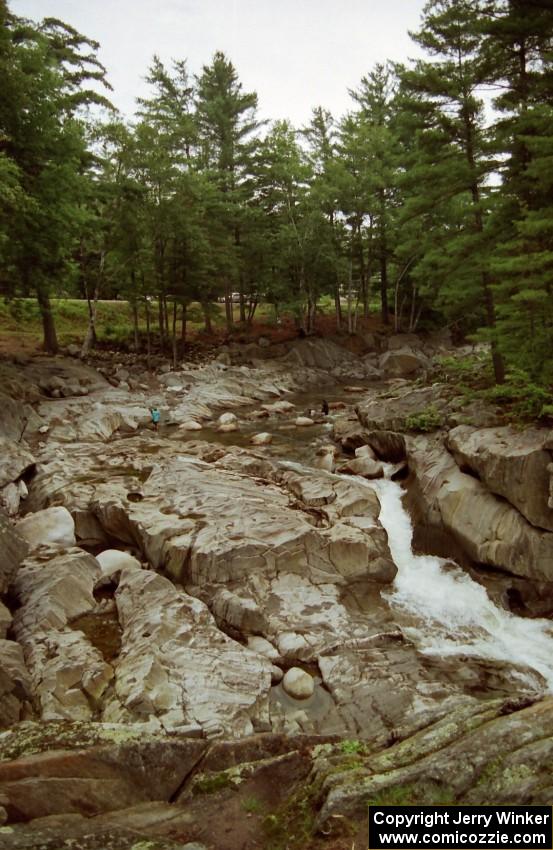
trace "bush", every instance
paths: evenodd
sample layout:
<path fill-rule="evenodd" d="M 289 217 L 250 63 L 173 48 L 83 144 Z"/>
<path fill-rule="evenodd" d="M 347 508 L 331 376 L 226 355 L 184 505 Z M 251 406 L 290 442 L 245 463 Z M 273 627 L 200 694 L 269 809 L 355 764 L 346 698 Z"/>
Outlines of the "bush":
<path fill-rule="evenodd" d="M 421 432 L 429 432 L 440 428 L 444 423 L 443 417 L 435 406 L 430 406 L 419 413 L 408 416 L 405 420 L 405 427 L 407 430 Z"/>
<path fill-rule="evenodd" d="M 552 406 L 553 398 L 551 391 L 533 382 L 525 371 L 518 369 L 513 369 L 507 375 L 504 383 L 494 386 L 482 393 L 483 397 L 488 401 L 508 407 L 509 418 L 516 420 L 534 420 L 544 416 L 548 416 L 547 409 Z"/>

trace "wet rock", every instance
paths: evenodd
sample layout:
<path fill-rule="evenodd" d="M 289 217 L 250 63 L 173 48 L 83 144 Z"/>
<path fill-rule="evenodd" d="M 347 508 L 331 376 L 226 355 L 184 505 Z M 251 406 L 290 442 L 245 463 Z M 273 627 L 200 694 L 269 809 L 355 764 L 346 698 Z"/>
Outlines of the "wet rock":
<path fill-rule="evenodd" d="M 334 471 L 336 459 L 336 448 L 330 445 L 328 446 L 323 446 L 317 450 L 314 466 L 317 468 L 330 472 Z"/>
<path fill-rule="evenodd" d="M 294 698 L 300 700 L 307 699 L 312 696 L 314 689 L 314 682 L 312 676 L 300 668 L 292 667 L 285 674 L 282 680 L 282 686 L 287 693 Z"/>
<path fill-rule="evenodd" d="M 218 420 L 218 430 L 223 433 L 232 432 L 238 430 L 238 421 L 236 415 L 230 412 L 228 412 L 221 415 Z"/>
<path fill-rule="evenodd" d="M 238 422 L 237 417 L 233 412 L 228 412 L 221 415 L 218 420 L 219 425 L 225 425 L 234 424 Z"/>
<path fill-rule="evenodd" d="M 346 415 L 335 419 L 331 433 L 334 440 L 339 443 L 345 452 L 352 453 L 357 449 L 367 444 L 368 436 L 368 432 L 359 422 L 355 416 Z"/>
<path fill-rule="evenodd" d="M 553 460 L 553 430 L 527 428 L 522 431 L 508 426 L 497 428 L 476 429 L 468 426 L 459 426 L 448 433 L 447 445 L 461 468 L 467 468 L 476 474 L 489 490 L 507 499 L 534 526 L 553 531 L 553 509 L 548 503 L 553 475 L 548 466 Z"/>
<path fill-rule="evenodd" d="M 295 426 L 302 427 L 311 426 L 315 424 L 313 419 L 309 417 L 305 416 L 300 416 L 295 419 Z"/>
<path fill-rule="evenodd" d="M 368 479 L 375 479 L 382 478 L 384 473 L 383 464 L 367 456 L 358 456 L 348 462 L 340 467 L 339 471 L 346 474 L 359 475 Z"/>
<path fill-rule="evenodd" d="M 393 463 L 398 463 L 406 458 L 406 443 L 404 435 L 390 431 L 372 431 L 367 434 L 367 441 L 376 454 L 381 460 Z"/>
<path fill-rule="evenodd" d="M 199 422 L 192 420 L 187 420 L 179 426 L 179 430 L 188 431 L 195 431 L 202 430 L 202 426 Z"/>
<path fill-rule="evenodd" d="M 285 400 L 280 400 L 273 403 L 263 404 L 261 408 L 271 414 L 283 414 L 288 413 L 295 409 L 295 405 Z"/>
<path fill-rule="evenodd" d="M 261 446 L 270 444 L 272 441 L 272 434 L 265 432 L 260 433 L 252 436 L 249 442 L 253 445 L 257 445 Z"/>
<path fill-rule="evenodd" d="M 364 445 L 355 449 L 355 457 L 358 458 L 362 457 L 371 459 L 376 460 L 376 454 L 370 445 Z"/>
<path fill-rule="evenodd" d="M 27 515 L 16 524 L 16 532 L 26 540 L 32 550 L 44 545 L 49 545 L 69 547 L 75 545 L 75 525 L 72 516 L 64 506 L 50 508 Z"/>

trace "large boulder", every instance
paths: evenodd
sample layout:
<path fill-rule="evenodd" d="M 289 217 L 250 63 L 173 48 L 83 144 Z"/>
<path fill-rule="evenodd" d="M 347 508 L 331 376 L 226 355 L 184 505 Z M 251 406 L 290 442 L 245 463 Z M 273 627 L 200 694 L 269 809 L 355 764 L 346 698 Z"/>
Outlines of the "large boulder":
<path fill-rule="evenodd" d="M 42 422 L 31 406 L 0 392 L 0 435 L 6 439 L 13 441 L 20 441 L 24 435 L 34 431 L 42 424 Z"/>
<path fill-rule="evenodd" d="M 553 485 L 553 430 L 529 428 L 521 430 L 508 426 L 496 428 L 477 429 L 466 426 L 460 426 L 449 432 L 447 443 L 459 466 L 470 470 L 477 475 L 489 490 L 506 499 L 523 514 L 526 519 L 535 526 L 553 532 L 553 504 L 550 499 Z"/>
<path fill-rule="evenodd" d="M 553 533 L 536 528 L 525 519 L 520 512 L 504 499 L 496 496 L 472 475 L 461 471 L 452 456 L 440 442 L 433 442 L 421 437 L 412 442 L 409 453 L 409 464 L 416 477 L 419 495 L 423 502 L 423 512 L 429 522 L 450 532 L 474 562 L 489 565 L 520 576 L 546 582 L 553 582 Z"/>
<path fill-rule="evenodd" d="M 113 693 L 107 699 L 104 716 L 107 720 L 124 721 L 146 720 L 157 717 L 167 729 L 195 726 L 211 736 L 224 731 L 235 737 L 252 733 L 255 727 L 268 726 L 268 692 L 271 684 L 270 661 L 229 638 L 219 630 L 204 603 L 176 590 L 170 581 L 151 572 L 127 569 L 122 575 L 116 595 L 119 618 L 123 630 L 121 656 L 117 663 Z"/>
<path fill-rule="evenodd" d="M 419 351 L 414 351 L 410 348 L 406 346 L 402 348 L 388 351 L 381 355 L 379 359 L 379 368 L 383 376 L 391 378 L 398 377 L 410 377 L 430 365 L 427 357 Z"/>
<path fill-rule="evenodd" d="M 71 719 L 88 720 L 97 715 L 101 699 L 114 674 L 111 666 L 105 662 L 102 654 L 89 640 L 82 631 L 73 629 L 70 624 L 78 618 L 91 613 L 96 605 L 93 593 L 94 585 L 102 573 L 95 558 L 81 550 L 74 549 L 44 561 L 37 558 L 28 558 L 19 569 L 13 587 L 20 606 L 15 613 L 13 627 L 14 633 L 24 653 L 40 715 L 45 720 Z"/>
<path fill-rule="evenodd" d="M 358 404 L 355 409 L 359 421 L 365 430 L 386 430 L 399 432 L 409 430 L 435 430 L 443 423 L 448 406 L 448 390 L 439 384 L 431 387 L 414 389 L 400 387 L 396 388 L 393 396 L 388 395 L 369 399 Z"/>
<path fill-rule="evenodd" d="M 76 542 L 75 535 L 75 523 L 67 508 L 60 506 L 55 506 L 27 515 L 16 524 L 17 533 L 26 540 L 32 550 L 44 545 L 66 547 L 74 546 Z"/>

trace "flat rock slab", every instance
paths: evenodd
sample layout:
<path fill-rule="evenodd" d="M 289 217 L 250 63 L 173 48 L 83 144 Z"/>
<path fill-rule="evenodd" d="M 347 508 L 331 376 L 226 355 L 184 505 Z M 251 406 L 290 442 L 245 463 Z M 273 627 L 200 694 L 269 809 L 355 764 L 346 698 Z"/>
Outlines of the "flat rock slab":
<path fill-rule="evenodd" d="M 97 729 L 82 723 L 60 726 L 56 724 L 23 724 L 0 735 L 0 794 L 7 798 L 5 806 L 10 821 L 30 820 L 52 814 L 77 813 L 89 816 L 119 809 L 147 800 L 169 800 L 177 791 L 204 753 L 207 745 L 205 741 L 175 736 L 169 737 L 149 732 L 140 727 L 97 724 Z M 11 752 L 20 756 L 9 760 Z M 36 751 L 31 754 L 23 754 L 30 749 Z M 69 745 L 68 749 L 59 748 L 64 744 Z"/>

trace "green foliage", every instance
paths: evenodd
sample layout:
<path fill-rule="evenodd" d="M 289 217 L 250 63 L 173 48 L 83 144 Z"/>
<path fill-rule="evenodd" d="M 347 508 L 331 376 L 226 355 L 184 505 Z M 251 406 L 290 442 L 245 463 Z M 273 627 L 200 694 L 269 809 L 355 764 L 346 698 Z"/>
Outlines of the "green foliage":
<path fill-rule="evenodd" d="M 206 775 L 195 781 L 193 787 L 193 794 L 198 795 L 215 793 L 220 790 L 231 787 L 232 783 L 229 773 L 225 772 L 218 773 L 220 774 Z"/>
<path fill-rule="evenodd" d="M 521 370 L 513 369 L 507 375 L 504 383 L 490 388 L 482 393 L 483 397 L 487 400 L 505 407 L 508 418 L 513 420 L 530 421 L 548 415 L 547 411 L 553 403 L 553 392 L 533 382 L 527 373 Z"/>
<path fill-rule="evenodd" d="M 343 753 L 348 754 L 361 754 L 365 752 L 366 748 L 364 743 L 358 740 L 353 740 L 345 739 L 340 744 L 340 748 Z"/>
<path fill-rule="evenodd" d="M 246 812 L 250 814 L 260 814 L 263 810 L 263 805 L 256 797 L 252 796 L 248 797 L 241 801 L 241 808 Z"/>
<path fill-rule="evenodd" d="M 382 790 L 369 800 L 369 805 L 380 806 L 430 805 L 453 805 L 457 802 L 451 790 L 431 781 L 421 781 L 414 784 L 398 785 Z"/>
<path fill-rule="evenodd" d="M 408 431 L 429 432 L 437 429 L 442 426 L 444 421 L 442 416 L 435 406 L 430 405 L 418 414 L 413 414 L 405 418 L 405 426 Z"/>
<path fill-rule="evenodd" d="M 240 324 L 251 321 L 259 301 L 274 305 L 275 316 L 286 307 L 307 332 L 314 330 L 318 304 L 342 314 L 342 326 L 353 332 L 358 317 L 377 310 L 400 331 L 447 324 L 460 334 L 489 344 L 493 377 L 488 364 L 442 364 L 444 375 L 464 391 L 479 391 L 520 369 L 544 394 L 553 382 L 553 204 L 553 107 L 551 103 L 553 7 L 502 0 L 428 0 L 415 38 L 425 55 L 404 67 L 383 63 L 369 70 L 352 92 L 352 109 L 339 120 L 319 105 L 301 132 L 284 120 L 265 125 L 257 119 L 256 91 L 244 91 L 233 63 L 220 51 L 194 76 L 183 57 L 167 66 L 155 56 L 146 76 L 149 88 L 131 125 L 111 113 L 91 113 L 88 104 L 110 104 L 90 87 L 90 80 L 109 88 L 95 42 L 56 18 L 37 23 L 20 19 L 0 0 L 0 264 L 3 293 L 13 300 L 8 322 L 33 326 L 36 319 L 18 299 L 37 296 L 47 347 L 56 349 L 56 321 L 65 334 L 73 318 L 76 330 L 81 320 L 71 305 L 52 305 L 53 297 L 88 297 L 102 315 L 101 299 L 124 298 L 138 309 L 151 302 L 149 335 L 157 333 L 164 348 L 172 349 L 172 306 L 200 305 L 187 320 L 204 322 L 206 331 L 223 316 L 231 333 L 236 313 L 216 307 L 223 296 L 241 291 Z M 510 378 L 502 399 L 513 415 L 537 415 L 549 402 L 534 391 L 524 404 Z M 126 322 L 110 315 L 99 337 L 122 340 Z M 480 92 L 491 85 L 498 94 L 493 115 L 484 109 Z M 412 427 L 427 430 L 438 422 L 429 410 Z M 141 343 L 143 315 L 129 332 Z"/>

